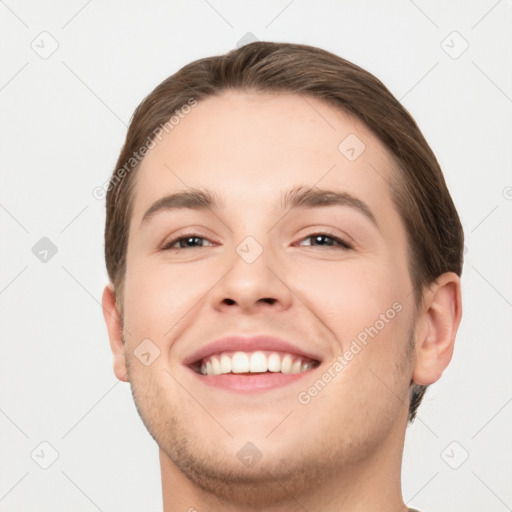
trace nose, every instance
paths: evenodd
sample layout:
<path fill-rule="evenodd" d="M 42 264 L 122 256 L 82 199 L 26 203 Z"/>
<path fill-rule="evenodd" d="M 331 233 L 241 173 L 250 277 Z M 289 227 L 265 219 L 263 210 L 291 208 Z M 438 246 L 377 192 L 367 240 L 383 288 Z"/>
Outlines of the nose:
<path fill-rule="evenodd" d="M 286 282 L 286 274 L 284 266 L 279 263 L 280 259 L 270 248 L 263 249 L 260 255 L 254 260 L 247 258 L 239 246 L 239 252 L 235 251 L 230 261 L 230 268 L 225 272 L 224 276 L 212 291 L 211 298 L 213 302 L 213 307 L 220 311 L 227 312 L 240 312 L 251 314 L 269 310 L 276 311 L 286 311 L 293 303 L 293 293 Z"/>

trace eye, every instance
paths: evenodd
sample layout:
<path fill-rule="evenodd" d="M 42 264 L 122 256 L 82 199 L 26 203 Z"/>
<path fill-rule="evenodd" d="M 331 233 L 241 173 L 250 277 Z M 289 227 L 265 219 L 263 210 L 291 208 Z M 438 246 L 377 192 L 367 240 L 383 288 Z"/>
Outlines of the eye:
<path fill-rule="evenodd" d="M 305 245 L 314 246 L 317 242 L 319 245 L 317 246 L 338 247 L 347 250 L 353 248 L 351 244 L 344 240 L 332 234 L 324 232 L 318 233 L 313 233 L 302 239 L 303 240 L 310 240 L 310 243 Z"/>
<path fill-rule="evenodd" d="M 162 251 L 174 249 L 186 249 L 190 248 L 205 247 L 201 243 L 202 241 L 206 241 L 207 239 L 201 235 L 196 233 L 192 233 L 188 234 L 182 235 L 181 236 L 163 244 L 160 248 Z"/>
<path fill-rule="evenodd" d="M 326 232 L 321 232 L 317 233 L 313 233 L 302 239 L 302 241 L 309 240 L 310 244 L 298 244 L 304 246 L 315 246 L 335 248 L 337 247 L 347 250 L 353 248 L 351 244 L 339 237 Z M 213 245 L 207 238 L 197 233 L 191 233 L 182 235 L 163 244 L 159 249 L 163 251 L 174 249 L 181 249 L 200 248 L 205 246 L 202 242 L 206 241 Z"/>

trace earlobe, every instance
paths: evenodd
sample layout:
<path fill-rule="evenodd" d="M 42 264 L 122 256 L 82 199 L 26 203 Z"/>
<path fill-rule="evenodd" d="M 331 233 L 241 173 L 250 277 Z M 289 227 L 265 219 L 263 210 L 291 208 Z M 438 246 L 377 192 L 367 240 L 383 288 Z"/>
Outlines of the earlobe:
<path fill-rule="evenodd" d="M 462 312 L 460 277 L 451 271 L 441 275 L 427 290 L 421 316 L 418 322 L 422 325 L 418 331 L 419 339 L 416 339 L 416 360 L 412 379 L 414 383 L 422 385 L 430 385 L 439 379 L 452 358 L 456 334 L 460 323 Z"/>
<path fill-rule="evenodd" d="M 102 301 L 103 313 L 109 337 L 113 358 L 114 373 L 119 380 L 126 382 L 128 381 L 122 332 L 123 328 L 122 322 L 115 303 L 115 295 L 113 286 L 110 284 L 105 287 L 103 292 Z"/>

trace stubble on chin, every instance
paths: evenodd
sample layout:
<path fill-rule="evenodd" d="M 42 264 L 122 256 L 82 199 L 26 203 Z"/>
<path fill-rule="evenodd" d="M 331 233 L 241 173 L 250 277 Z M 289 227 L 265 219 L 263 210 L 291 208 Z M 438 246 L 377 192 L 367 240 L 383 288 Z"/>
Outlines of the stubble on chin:
<path fill-rule="evenodd" d="M 291 496 L 298 498 L 316 488 L 320 488 L 338 472 L 346 471 L 356 464 L 375 448 L 376 440 L 369 431 L 352 438 L 337 439 L 336 446 L 321 446 L 321 435 L 315 435 L 312 443 L 306 442 L 296 449 L 290 449 L 285 457 L 265 459 L 265 455 L 252 467 L 246 467 L 236 456 L 236 449 L 231 456 L 226 448 L 232 446 L 232 440 L 226 432 L 219 427 L 221 434 L 226 436 L 226 444 L 220 443 L 216 437 L 214 442 L 207 439 L 194 439 L 199 435 L 196 431 L 204 411 L 200 411 L 198 416 L 186 418 L 168 398 L 168 391 L 165 387 L 166 369 L 144 367 L 128 350 L 125 342 L 125 353 L 128 378 L 138 414 L 152 437 L 172 465 L 208 496 L 212 504 L 222 505 L 228 503 L 254 508 L 288 502 Z M 402 361 L 397 362 L 395 378 L 409 369 L 414 348 L 412 330 L 409 334 L 409 342 Z M 392 407 L 385 412 L 386 416 L 396 414 Z M 395 380 L 394 387 L 398 390 L 404 384 Z M 173 378 L 167 375 L 171 387 Z"/>

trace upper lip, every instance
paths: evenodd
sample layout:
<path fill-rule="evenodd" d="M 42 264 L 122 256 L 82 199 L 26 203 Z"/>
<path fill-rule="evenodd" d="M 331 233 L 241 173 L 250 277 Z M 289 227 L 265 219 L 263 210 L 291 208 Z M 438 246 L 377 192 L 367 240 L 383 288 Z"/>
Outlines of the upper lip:
<path fill-rule="evenodd" d="M 262 351 L 278 351 L 285 352 L 318 361 L 321 361 L 321 356 L 298 347 L 292 343 L 283 339 L 268 335 L 260 335 L 249 337 L 244 337 L 238 336 L 229 336 L 218 339 L 205 345 L 187 357 L 183 361 L 183 365 L 193 365 L 205 358 L 217 353 L 237 351 L 250 352 L 261 350 Z"/>

